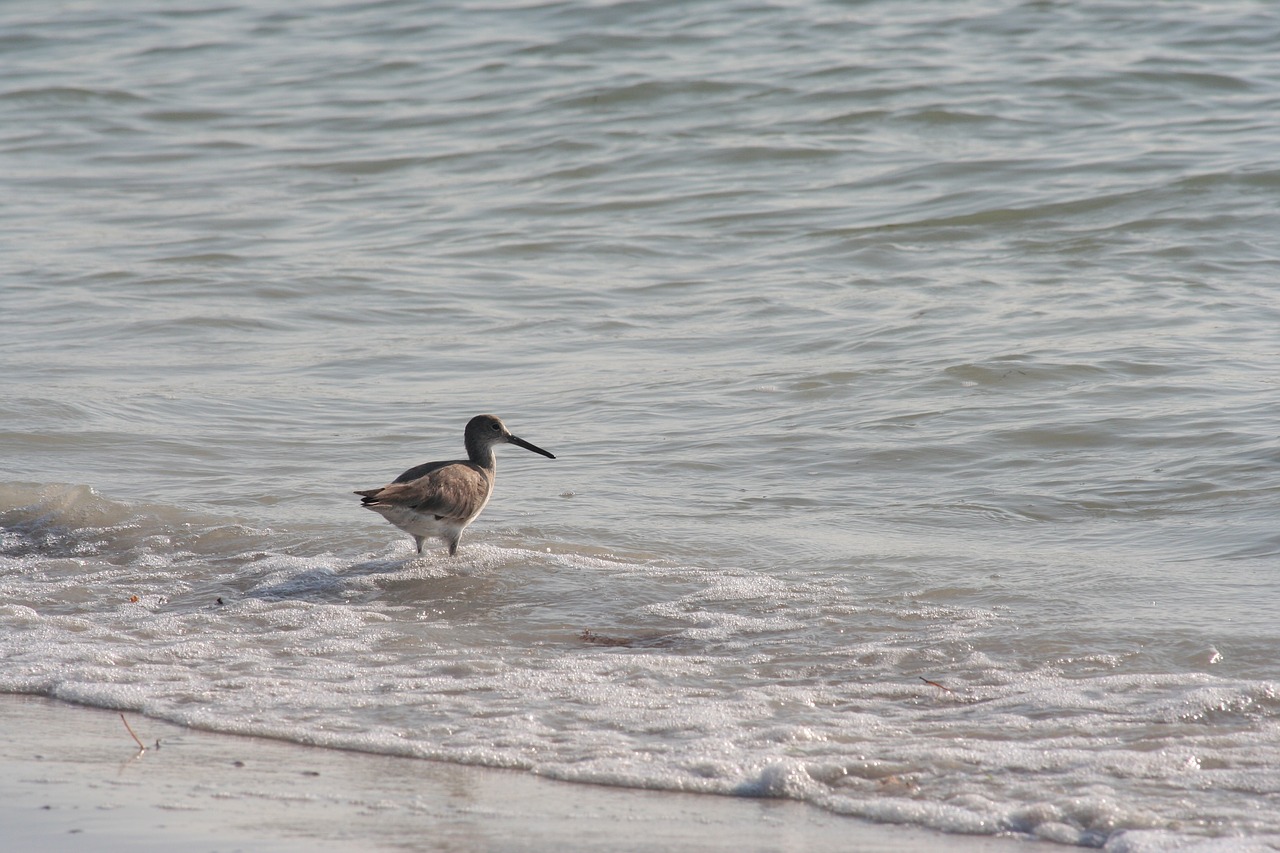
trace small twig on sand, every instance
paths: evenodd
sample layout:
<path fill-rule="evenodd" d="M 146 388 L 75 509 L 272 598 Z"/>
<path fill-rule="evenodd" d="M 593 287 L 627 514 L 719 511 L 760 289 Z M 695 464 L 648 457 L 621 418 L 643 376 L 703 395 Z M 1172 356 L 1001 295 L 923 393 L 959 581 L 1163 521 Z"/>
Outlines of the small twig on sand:
<path fill-rule="evenodd" d="M 122 711 L 120 717 L 126 729 L 139 747 L 139 752 L 146 752 L 146 747 L 138 737 L 130 725 Z"/>
<path fill-rule="evenodd" d="M 930 680 L 921 676 L 921 680 L 925 683 L 949 693 L 954 693 L 955 691 L 938 682 Z"/>

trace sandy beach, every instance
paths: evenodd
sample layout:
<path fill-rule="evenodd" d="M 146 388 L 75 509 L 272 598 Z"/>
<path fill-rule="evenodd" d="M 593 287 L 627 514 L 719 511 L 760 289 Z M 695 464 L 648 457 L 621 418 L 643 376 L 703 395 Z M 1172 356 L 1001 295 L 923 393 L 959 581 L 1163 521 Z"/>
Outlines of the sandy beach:
<path fill-rule="evenodd" d="M 1017 840 L 946 835 L 843 818 L 794 802 L 661 793 L 561 783 L 522 773 L 320 749 L 270 740 L 208 733 L 129 714 L 125 718 L 147 749 L 140 752 L 119 714 L 36 697 L 0 695 L 0 821 L 5 849 L 17 851 L 303 851 L 427 850 L 432 851 L 575 850 L 649 851 L 676 850 L 772 851 L 1006 851 L 1026 846 Z"/>

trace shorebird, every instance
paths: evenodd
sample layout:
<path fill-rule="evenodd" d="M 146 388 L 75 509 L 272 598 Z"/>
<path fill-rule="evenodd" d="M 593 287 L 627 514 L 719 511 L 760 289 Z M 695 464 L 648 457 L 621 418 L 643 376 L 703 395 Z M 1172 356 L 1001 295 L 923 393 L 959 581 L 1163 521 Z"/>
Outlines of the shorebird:
<path fill-rule="evenodd" d="M 455 555 L 463 531 L 484 509 L 492 494 L 496 471 L 495 445 L 510 443 L 554 459 L 553 454 L 511 434 L 499 418 L 489 413 L 473 417 L 466 425 L 464 439 L 468 459 L 425 463 L 406 470 L 387 486 L 354 492 L 362 497 L 362 506 L 380 514 L 388 521 L 411 535 L 416 542 L 418 555 L 422 553 L 425 539 L 431 537 L 441 538 L 448 546 L 450 557 Z"/>

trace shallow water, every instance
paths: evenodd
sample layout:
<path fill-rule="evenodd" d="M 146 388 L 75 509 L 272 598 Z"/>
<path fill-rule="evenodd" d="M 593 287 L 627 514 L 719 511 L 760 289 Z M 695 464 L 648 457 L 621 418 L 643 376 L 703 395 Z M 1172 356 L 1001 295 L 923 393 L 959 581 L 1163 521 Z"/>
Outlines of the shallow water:
<path fill-rule="evenodd" d="M 50 9 L 26 2 L 2 7 L 0 226 L 0 386 L 0 689 L 132 710 L 204 728 L 508 768 L 585 782 L 799 799 L 832 811 L 959 832 L 1017 834 L 1113 850 L 1164 849 L 1220 838 L 1280 845 L 1278 462 L 1280 174 L 1275 155 L 1280 17 L 1268 4 L 883 3 L 770 5 L 713 2 L 427 6 L 402 2 Z M 463 423 L 488 410 L 559 459 L 504 449 L 495 498 L 451 561 L 439 546 L 414 561 L 409 539 L 360 507 L 350 490 L 381 485 L 414 463 L 460 455 Z"/>

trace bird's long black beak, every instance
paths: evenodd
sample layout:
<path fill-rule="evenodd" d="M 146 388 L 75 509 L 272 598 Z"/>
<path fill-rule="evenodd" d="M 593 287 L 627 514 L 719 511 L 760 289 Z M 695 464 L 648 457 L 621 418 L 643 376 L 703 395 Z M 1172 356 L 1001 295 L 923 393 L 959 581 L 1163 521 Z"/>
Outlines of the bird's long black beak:
<path fill-rule="evenodd" d="M 512 435 L 507 438 L 509 443 L 517 445 L 526 449 L 542 455 L 548 458 L 555 459 L 556 457 L 551 453 L 536 446 L 529 442 Z"/>

